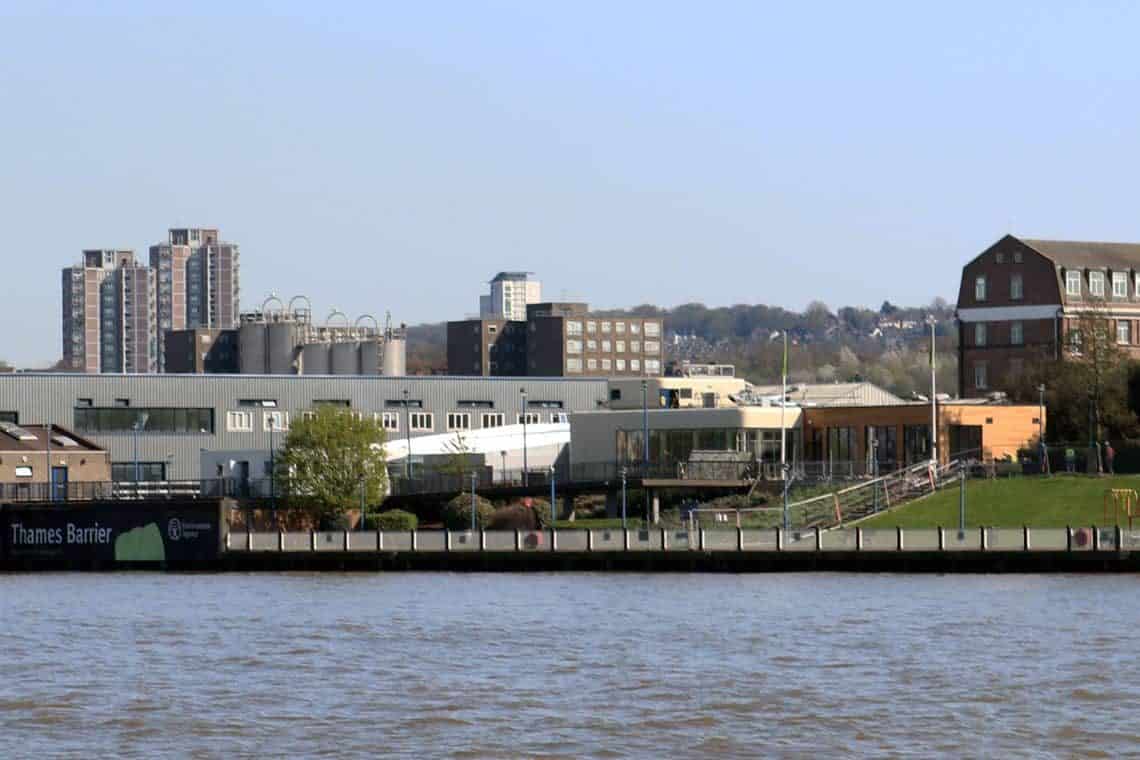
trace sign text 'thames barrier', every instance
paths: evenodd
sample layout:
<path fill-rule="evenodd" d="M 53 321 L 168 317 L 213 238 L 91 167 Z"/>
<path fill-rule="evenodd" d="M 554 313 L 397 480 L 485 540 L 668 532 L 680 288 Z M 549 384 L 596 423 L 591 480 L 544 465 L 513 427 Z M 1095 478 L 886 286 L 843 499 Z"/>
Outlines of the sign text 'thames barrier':
<path fill-rule="evenodd" d="M 127 504 L 119 503 L 51 506 L 5 505 L 2 511 L 4 556 L 9 559 L 94 560 L 113 562 L 151 562 L 212 560 L 219 555 L 222 532 L 222 516 L 219 504 L 207 502 L 170 502 Z"/>

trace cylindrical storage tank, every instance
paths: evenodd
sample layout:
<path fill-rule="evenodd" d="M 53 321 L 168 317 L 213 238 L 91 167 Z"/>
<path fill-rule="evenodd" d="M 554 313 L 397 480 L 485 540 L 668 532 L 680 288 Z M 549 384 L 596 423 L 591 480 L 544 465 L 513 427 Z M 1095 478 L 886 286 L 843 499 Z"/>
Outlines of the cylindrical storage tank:
<path fill-rule="evenodd" d="M 381 342 L 376 339 L 361 342 L 360 347 L 360 373 L 363 375 L 376 375 L 380 374 L 380 362 L 379 353 Z"/>
<path fill-rule="evenodd" d="M 265 323 L 248 322 L 240 325 L 238 338 L 239 346 L 239 370 L 241 374 L 263 374 L 267 373 L 266 358 L 267 332 Z"/>
<path fill-rule="evenodd" d="M 295 345 L 295 328 L 293 323 L 271 323 L 268 328 L 269 336 L 267 354 L 268 374 L 294 374 L 295 370 L 293 365 Z"/>
<path fill-rule="evenodd" d="M 402 337 L 393 337 L 387 341 L 384 350 L 382 373 L 385 376 L 396 376 L 401 377 L 406 375 L 406 339 Z"/>
<path fill-rule="evenodd" d="M 301 373 L 305 375 L 325 375 L 330 374 L 330 364 L 329 345 L 324 343 L 305 344 L 301 352 Z"/>
<path fill-rule="evenodd" d="M 333 344 L 331 350 L 331 373 L 335 375 L 354 375 L 359 374 L 359 344 L 354 341 L 347 341 Z"/>

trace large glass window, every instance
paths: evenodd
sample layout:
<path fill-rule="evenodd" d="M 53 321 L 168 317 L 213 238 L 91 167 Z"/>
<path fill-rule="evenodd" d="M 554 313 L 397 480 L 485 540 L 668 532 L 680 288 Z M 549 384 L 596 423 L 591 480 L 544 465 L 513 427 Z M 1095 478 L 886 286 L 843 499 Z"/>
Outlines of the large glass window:
<path fill-rule="evenodd" d="M 1124 320 L 1118 320 L 1116 328 L 1117 330 L 1117 343 L 1127 345 L 1131 343 L 1131 325 L 1130 321 Z"/>
<path fill-rule="evenodd" d="M 904 430 L 904 451 L 907 465 L 919 462 L 930 457 L 930 425 L 905 425 Z"/>
<path fill-rule="evenodd" d="M 854 461 L 856 457 L 856 444 L 855 427 L 834 427 L 828 429 L 828 453 L 829 461 L 836 462 L 845 462 Z"/>
<path fill-rule="evenodd" d="M 168 433 L 211 434 L 215 432 L 214 421 L 214 410 L 208 408 L 106 407 L 76 407 L 74 411 L 74 425 L 77 432 L 86 433 L 103 433 L 132 432 L 137 424 L 142 423 L 140 433 Z"/>
<path fill-rule="evenodd" d="M 1112 275 L 1112 284 L 1113 296 L 1116 298 L 1128 298 L 1128 277 L 1127 273 L 1121 272 L 1114 272 Z"/>
<path fill-rule="evenodd" d="M 1066 273 L 1066 295 L 1069 296 L 1079 297 L 1081 294 L 1081 274 L 1079 270 L 1068 270 Z M 1138 292 L 1140 292 L 1140 285 L 1138 285 Z"/>
<path fill-rule="evenodd" d="M 1104 297 L 1104 273 L 1100 272 L 1090 272 L 1089 277 L 1089 283 L 1090 295 L 1097 297 Z"/>

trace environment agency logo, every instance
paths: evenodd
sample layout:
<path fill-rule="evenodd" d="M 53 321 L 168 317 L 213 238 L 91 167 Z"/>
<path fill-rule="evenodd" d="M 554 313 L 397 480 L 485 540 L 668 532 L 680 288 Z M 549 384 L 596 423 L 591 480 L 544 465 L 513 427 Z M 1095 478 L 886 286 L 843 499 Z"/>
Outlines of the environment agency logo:
<path fill-rule="evenodd" d="M 168 535 L 171 540 L 178 541 L 182 535 L 182 525 L 179 518 L 171 518 L 168 523 Z"/>

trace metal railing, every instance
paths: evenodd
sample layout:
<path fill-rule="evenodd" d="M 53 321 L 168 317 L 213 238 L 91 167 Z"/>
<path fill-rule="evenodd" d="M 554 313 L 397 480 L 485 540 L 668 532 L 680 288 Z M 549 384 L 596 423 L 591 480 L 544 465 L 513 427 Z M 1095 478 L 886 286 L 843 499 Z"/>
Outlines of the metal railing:
<path fill-rule="evenodd" d="M 469 552 L 669 552 L 673 551 L 740 552 L 1081 552 L 1140 550 L 1140 533 L 1118 526 L 1105 527 L 1087 526 L 1059 528 L 1006 527 L 986 526 L 961 531 L 941 527 L 924 529 L 870 528 L 784 530 L 780 529 L 707 529 L 691 530 L 660 528 L 567 530 L 387 531 L 231 532 L 226 535 L 225 550 L 232 553 L 389 552 L 433 553 Z"/>

